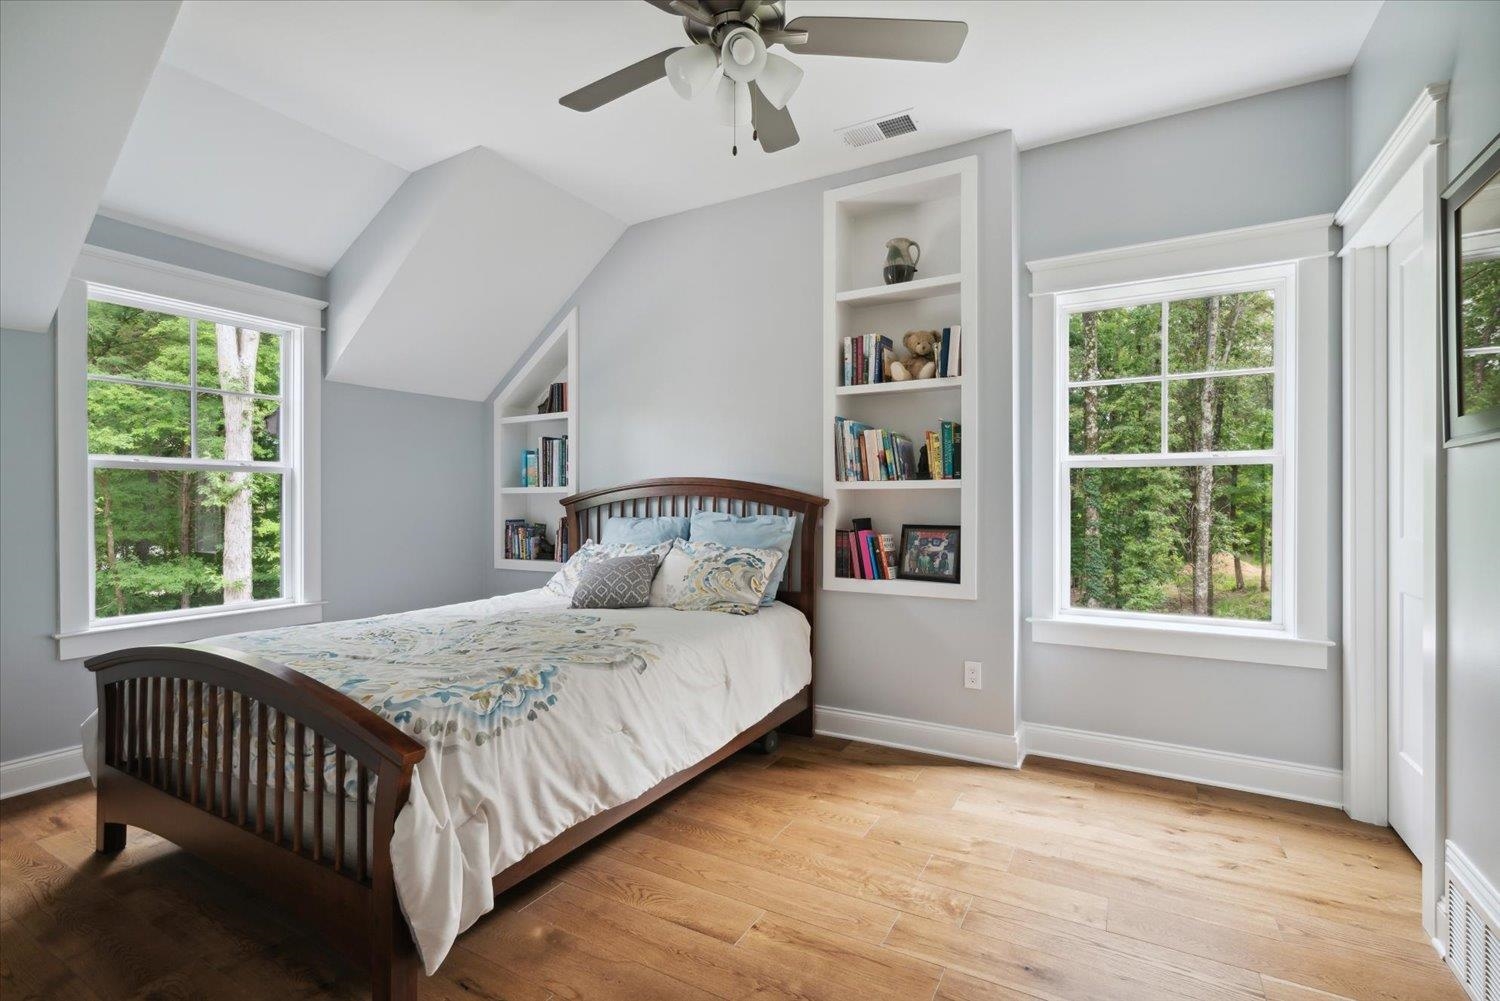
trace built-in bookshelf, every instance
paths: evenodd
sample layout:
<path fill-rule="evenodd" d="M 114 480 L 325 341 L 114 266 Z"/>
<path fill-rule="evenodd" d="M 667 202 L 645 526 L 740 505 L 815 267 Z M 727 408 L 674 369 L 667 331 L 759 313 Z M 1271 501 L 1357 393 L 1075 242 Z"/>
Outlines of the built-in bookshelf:
<path fill-rule="evenodd" d="M 979 539 L 978 494 L 982 433 L 978 420 L 979 359 L 983 346 L 978 307 L 978 163 L 973 156 L 827 191 L 824 198 L 823 453 L 825 495 L 831 499 L 823 520 L 822 585 L 827 590 L 920 597 L 975 599 L 977 591 Z M 837 576 L 836 533 L 857 518 L 870 518 L 875 532 L 894 536 L 899 550 L 902 525 L 959 525 L 959 583 L 904 579 L 867 579 Z M 840 417 L 922 443 L 926 432 L 950 422 L 961 427 L 961 475 L 951 479 L 842 479 L 834 420 Z M 845 338 L 874 334 L 889 337 L 903 358 L 902 337 L 909 330 L 941 330 L 954 327 L 962 329 L 959 374 L 930 379 L 845 385 Z M 887 240 L 908 237 L 922 246 L 917 275 L 910 283 L 883 284 Z"/>
<path fill-rule="evenodd" d="M 506 524 L 515 518 L 544 525 L 545 537 L 557 553 L 558 530 L 564 514 L 560 499 L 576 491 L 579 441 L 577 430 L 578 397 L 577 360 L 577 312 L 573 310 L 559 323 L 497 397 L 493 405 L 494 497 L 494 564 L 497 569 L 555 572 L 561 564 L 557 559 L 522 559 L 506 555 Z M 540 456 L 548 449 L 557 449 L 557 440 L 566 439 L 565 458 L 548 471 L 557 482 L 546 485 L 527 485 L 523 478 L 523 454 L 534 449 Z M 559 400 L 551 389 L 557 383 L 565 384 L 564 399 Z M 551 412 L 537 412 L 550 401 L 551 406 L 565 405 Z M 569 542 L 576 549 L 576 539 Z"/>

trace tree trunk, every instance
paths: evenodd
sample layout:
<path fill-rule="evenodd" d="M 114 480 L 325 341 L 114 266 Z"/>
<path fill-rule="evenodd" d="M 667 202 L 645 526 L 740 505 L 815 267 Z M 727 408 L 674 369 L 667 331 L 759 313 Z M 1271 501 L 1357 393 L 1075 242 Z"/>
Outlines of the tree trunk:
<path fill-rule="evenodd" d="M 1230 494 L 1228 514 L 1230 523 L 1235 529 L 1235 545 L 1233 557 L 1233 564 L 1236 590 L 1241 592 L 1245 590 L 1243 566 L 1240 552 L 1237 516 L 1238 515 L 1236 500 L 1238 484 L 1238 466 L 1230 466 Z"/>
<path fill-rule="evenodd" d="M 1100 607 L 1106 589 L 1105 568 L 1101 542 L 1098 471 L 1086 469 L 1083 473 L 1084 485 L 1083 594 L 1085 607 Z M 1085 454 L 1097 454 L 1100 440 L 1099 415 L 1099 387 L 1090 385 L 1083 390 L 1083 444 Z M 1099 379 L 1097 313 L 1084 313 L 1081 319 L 1083 342 L 1083 377 L 1086 381 Z"/>
<path fill-rule="evenodd" d="M 1195 467 L 1192 507 L 1194 524 L 1193 592 L 1193 611 L 1195 615 L 1207 616 L 1212 614 L 1212 508 L 1214 477 L 1214 466 L 1206 464 Z M 1196 448 L 1200 451 L 1211 451 L 1214 447 L 1214 425 L 1217 397 L 1215 379 L 1204 379 L 1200 402 Z M 1219 297 L 1213 296 L 1208 299 L 1204 357 L 1211 370 L 1215 365 L 1219 349 Z"/>
<path fill-rule="evenodd" d="M 253 538 L 250 473 L 234 472 L 226 476 L 227 496 L 224 509 L 223 552 L 223 602 L 228 603 L 251 600 L 252 595 L 252 550 Z M 221 387 L 232 392 L 253 390 L 259 331 L 216 323 L 217 360 Z M 223 401 L 225 440 L 225 460 L 252 460 L 252 424 L 254 417 L 254 400 L 248 397 L 225 395 Z"/>
<path fill-rule="evenodd" d="M 192 474 L 187 472 L 178 473 L 179 482 L 178 499 L 178 558 L 182 569 L 186 572 L 190 560 L 191 540 L 191 492 Z M 182 609 L 191 608 L 192 586 L 185 582 L 180 596 L 179 605 Z"/>
<path fill-rule="evenodd" d="M 123 615 L 125 611 L 122 589 L 116 572 L 117 564 L 115 550 L 115 537 L 112 512 L 112 498 L 109 486 L 109 472 L 101 472 L 97 480 L 102 492 L 103 516 L 105 531 L 105 559 L 112 585 L 113 601 L 116 615 Z"/>

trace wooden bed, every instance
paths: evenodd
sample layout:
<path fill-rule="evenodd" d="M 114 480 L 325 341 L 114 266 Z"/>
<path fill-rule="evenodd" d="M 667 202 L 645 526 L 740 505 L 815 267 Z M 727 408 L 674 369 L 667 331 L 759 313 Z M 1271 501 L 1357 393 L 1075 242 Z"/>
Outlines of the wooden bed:
<path fill-rule="evenodd" d="M 149 830 L 236 876 L 320 931 L 328 943 L 370 967 L 375 1001 L 417 997 L 420 965 L 396 897 L 390 855 L 393 827 L 409 793 L 413 769 L 426 753 L 423 745 L 356 701 L 300 673 L 257 656 L 200 643 L 127 649 L 88 660 L 98 691 L 97 851 L 111 854 L 124 848 L 127 825 Z M 563 499 L 572 540 L 597 539 L 610 516 L 686 515 L 695 510 L 792 515 L 797 521 L 790 564 L 778 597 L 814 622 L 817 521 L 826 499 L 777 487 L 725 479 L 653 479 Z M 813 732 L 813 683 L 703 760 L 669 777 L 639 797 L 568 828 L 493 878 L 494 893 L 503 892 L 776 728 L 808 736 Z M 309 755 L 317 765 L 333 758 L 336 789 L 350 776 L 356 779 L 355 802 L 336 794 L 325 809 L 324 768 L 303 769 Z M 279 777 L 295 764 L 291 790 L 280 780 L 268 784 L 268 754 Z M 236 754 L 256 767 L 234 770 Z"/>

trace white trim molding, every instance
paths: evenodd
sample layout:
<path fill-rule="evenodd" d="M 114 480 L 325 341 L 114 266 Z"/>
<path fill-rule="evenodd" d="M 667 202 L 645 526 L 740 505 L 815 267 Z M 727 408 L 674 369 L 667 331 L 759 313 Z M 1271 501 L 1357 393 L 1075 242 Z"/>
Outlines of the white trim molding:
<path fill-rule="evenodd" d="M 1015 735 L 820 705 L 816 707 L 817 734 L 855 740 L 878 745 L 927 753 L 943 757 L 1000 767 L 1017 768 L 1021 763 L 1020 742 Z"/>
<path fill-rule="evenodd" d="M 1188 623 L 1141 622 L 1122 618 L 1089 618 L 1060 615 L 1052 618 L 1028 618 L 1033 642 L 1239 662 L 1260 665 L 1295 667 L 1323 670 L 1328 668 L 1336 645 L 1330 640 L 1296 638 L 1278 630 L 1251 628 L 1234 629 L 1217 626 L 1210 628 Z"/>
<path fill-rule="evenodd" d="M 1332 807 L 1341 806 L 1342 774 L 1336 769 L 1162 742 L 1027 722 L 1022 729 L 1024 753 L 1101 766 Z"/>
<path fill-rule="evenodd" d="M 0 799 L 5 799 L 83 778 L 88 775 L 81 744 L 56 750 L 32 755 L 0 763 Z"/>
<path fill-rule="evenodd" d="M 1331 215 L 1322 215 L 1028 263 L 1033 276 L 1031 505 L 1034 529 L 1030 622 L 1032 641 L 1279 666 L 1326 669 L 1336 664 L 1337 569 L 1331 541 L 1340 482 L 1329 474 L 1337 441 L 1332 396 L 1337 318 L 1334 281 L 1338 235 Z M 1222 288 L 1277 289 L 1276 448 L 1253 459 L 1277 466 L 1273 550 L 1277 564 L 1293 568 L 1273 584 L 1273 622 L 1264 624 L 1069 608 L 1067 591 L 1066 469 L 1082 461 L 1066 455 L 1066 419 L 1061 397 L 1066 312 L 1121 303 L 1175 299 Z M 1214 462 L 1215 454 L 1111 457 L 1113 463 Z"/>
<path fill-rule="evenodd" d="M 1428 145 L 1446 140 L 1446 102 L 1449 86 L 1445 82 L 1431 84 L 1423 89 L 1374 159 L 1334 215 L 1335 222 L 1349 232 L 1357 232 L 1385 199 L 1394 185 Z"/>
<path fill-rule="evenodd" d="M 59 623 L 55 637 L 61 661 L 90 656 L 131 645 L 189 641 L 233 631 L 312 622 L 321 620 L 321 402 L 323 301 L 89 245 L 83 247 L 55 316 Z M 285 477 L 287 503 L 282 514 L 284 599 L 99 621 L 92 616 L 92 490 L 87 420 L 87 305 L 91 288 L 110 301 L 132 302 L 134 297 L 145 297 L 224 322 L 251 324 L 280 333 L 287 341 L 282 387 L 289 404 L 283 408 L 282 459 L 275 470 Z M 148 457 L 125 457 L 119 463 L 150 466 Z"/>
<path fill-rule="evenodd" d="M 1438 383 L 1441 361 L 1439 282 L 1441 195 L 1447 176 L 1447 84 L 1426 86 L 1334 218 L 1343 226 L 1342 419 L 1342 506 L 1344 790 L 1345 809 L 1355 820 L 1384 825 L 1388 819 L 1388 621 L 1388 412 L 1387 246 L 1412 220 L 1420 220 L 1423 267 L 1430 270 L 1430 301 L 1415 312 L 1429 319 L 1433 402 L 1423 475 L 1424 586 L 1423 659 L 1423 809 L 1429 822 L 1423 876 L 1423 922 L 1428 934 L 1436 936 L 1443 882 L 1445 823 L 1442 807 L 1445 768 L 1444 579 L 1443 395 Z"/>

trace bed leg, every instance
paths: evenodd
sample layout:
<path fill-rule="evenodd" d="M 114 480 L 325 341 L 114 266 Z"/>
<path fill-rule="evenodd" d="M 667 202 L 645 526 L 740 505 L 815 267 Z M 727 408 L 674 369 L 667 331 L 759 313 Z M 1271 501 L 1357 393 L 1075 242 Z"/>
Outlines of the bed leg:
<path fill-rule="evenodd" d="M 814 736 L 814 708 L 810 705 L 809 708 L 791 718 L 778 729 L 790 734 L 809 738 Z"/>
<path fill-rule="evenodd" d="M 388 894 L 377 893 L 377 917 L 371 951 L 372 1001 L 417 1001 L 420 964 L 406 921 L 394 899 L 393 887 Z"/>
<path fill-rule="evenodd" d="M 117 854 L 126 847 L 126 825 L 104 821 L 101 816 L 97 821 L 96 834 L 96 852 L 102 854 Z"/>

